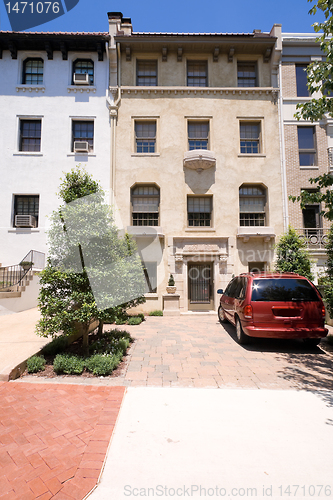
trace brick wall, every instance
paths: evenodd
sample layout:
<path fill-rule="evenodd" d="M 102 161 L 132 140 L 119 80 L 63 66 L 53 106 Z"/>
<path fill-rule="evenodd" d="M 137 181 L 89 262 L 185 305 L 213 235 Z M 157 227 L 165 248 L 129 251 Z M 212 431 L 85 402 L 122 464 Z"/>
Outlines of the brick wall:
<path fill-rule="evenodd" d="M 282 93 L 283 97 L 296 97 L 297 95 L 296 84 L 296 77 L 295 64 L 293 63 L 284 63 L 282 66 Z"/>
<path fill-rule="evenodd" d="M 318 125 L 315 125 L 318 169 L 304 169 L 299 167 L 298 144 L 297 125 L 293 125 L 284 126 L 285 136 L 286 164 L 287 178 L 287 191 L 288 195 L 298 196 L 302 188 L 315 188 L 310 182 L 309 178 L 313 178 L 328 172 L 327 139 L 326 130 Z M 302 212 L 298 203 L 289 201 L 289 210 L 290 224 L 295 228 L 302 228 L 303 224 Z M 323 218 L 323 227 L 328 229 L 329 223 Z"/>

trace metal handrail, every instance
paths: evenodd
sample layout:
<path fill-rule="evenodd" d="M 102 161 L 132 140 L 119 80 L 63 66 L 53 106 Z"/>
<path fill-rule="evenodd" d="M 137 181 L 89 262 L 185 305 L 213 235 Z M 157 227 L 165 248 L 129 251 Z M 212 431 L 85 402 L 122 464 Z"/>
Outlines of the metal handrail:
<path fill-rule="evenodd" d="M 325 249 L 326 245 L 328 241 L 328 229 L 320 228 L 302 228 L 300 229 L 296 229 L 296 231 L 300 237 L 304 239 L 309 249 L 313 248 L 314 249 Z"/>
<path fill-rule="evenodd" d="M 21 286 L 24 279 L 28 273 L 32 270 L 42 270 L 45 266 L 45 254 L 34 250 L 31 250 L 20 262 L 32 262 L 31 266 L 25 269 L 19 264 L 11 266 L 0 267 L 0 290 L 3 290 L 11 288 L 15 286 Z"/>

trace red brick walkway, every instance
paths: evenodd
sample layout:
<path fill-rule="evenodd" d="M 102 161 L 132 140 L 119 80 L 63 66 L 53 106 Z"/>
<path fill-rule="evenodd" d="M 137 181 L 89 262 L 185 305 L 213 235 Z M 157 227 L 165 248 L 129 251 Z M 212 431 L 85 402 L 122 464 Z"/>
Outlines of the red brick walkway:
<path fill-rule="evenodd" d="M 82 499 L 96 484 L 101 471 L 109 443 L 125 392 L 125 387 L 119 387 L 37 384 L 9 382 L 0 384 L 0 499 L 12 500 L 49 499 L 63 500 Z"/>

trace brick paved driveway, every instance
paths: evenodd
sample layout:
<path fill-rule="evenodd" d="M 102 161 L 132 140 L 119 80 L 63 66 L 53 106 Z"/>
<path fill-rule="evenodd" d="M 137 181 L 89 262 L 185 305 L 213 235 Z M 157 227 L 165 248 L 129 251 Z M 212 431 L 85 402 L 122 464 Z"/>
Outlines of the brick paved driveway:
<path fill-rule="evenodd" d="M 254 388 L 276 388 L 280 389 L 297 388 L 316 390 L 333 389 L 333 351 L 327 343 L 322 342 L 320 347 L 313 348 L 305 347 L 301 341 L 295 340 L 290 341 L 269 339 L 258 339 L 247 346 L 238 345 L 235 338 L 235 329 L 229 324 L 221 326 L 215 315 L 168 317 L 149 317 L 139 326 L 126 327 L 136 339 L 126 371 L 122 380 L 118 379 L 117 384 L 136 386 L 227 387 Z"/>

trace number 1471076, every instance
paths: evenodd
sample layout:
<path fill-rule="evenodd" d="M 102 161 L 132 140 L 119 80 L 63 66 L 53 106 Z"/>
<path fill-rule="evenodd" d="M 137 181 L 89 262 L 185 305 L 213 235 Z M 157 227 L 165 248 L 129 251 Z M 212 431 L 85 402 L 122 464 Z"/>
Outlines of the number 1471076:
<path fill-rule="evenodd" d="M 9 2 L 6 5 L 8 14 L 13 13 L 20 14 L 29 13 L 34 14 L 32 13 L 42 14 L 42 13 L 46 14 L 51 13 L 58 14 L 60 10 L 59 2 L 50 2 L 46 1 L 44 2 L 17 2 L 13 3 Z"/>

